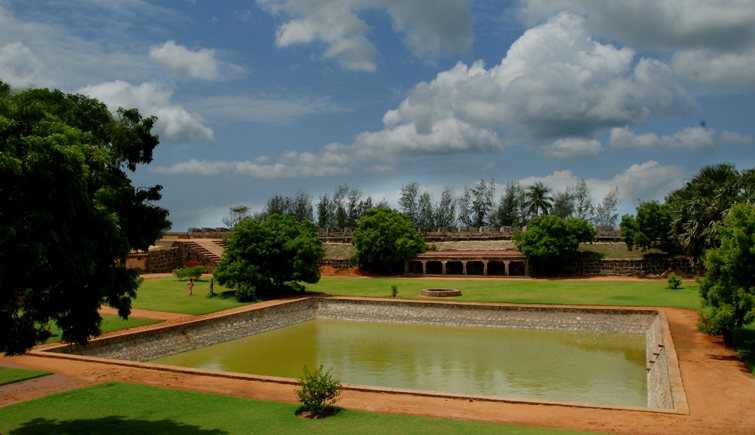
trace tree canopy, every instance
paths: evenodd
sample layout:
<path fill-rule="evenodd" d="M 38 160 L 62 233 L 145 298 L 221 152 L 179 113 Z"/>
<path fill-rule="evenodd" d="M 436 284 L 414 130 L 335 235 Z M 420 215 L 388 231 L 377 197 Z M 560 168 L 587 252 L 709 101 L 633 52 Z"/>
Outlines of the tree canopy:
<path fill-rule="evenodd" d="M 352 243 L 357 251 L 353 259 L 357 264 L 382 266 L 393 262 L 406 260 L 412 257 L 417 253 L 425 251 L 426 245 L 422 236 L 416 230 L 408 216 L 392 209 L 373 209 L 366 212 L 365 216 L 361 219 L 353 233 Z"/>
<path fill-rule="evenodd" d="M 157 135 L 150 134 L 156 118 L 143 118 L 136 109 L 119 109 L 115 117 L 102 102 L 81 95 L 67 94 L 57 90 L 33 89 L 15 93 L 0 81 L 0 246 L 0 344 L 0 350 L 10 355 L 21 353 L 49 337 L 49 322 L 54 321 L 62 331 L 62 340 L 84 344 L 90 336 L 100 335 L 101 318 L 97 310 L 104 304 L 116 308 L 122 317 L 127 318 L 140 281 L 137 271 L 122 268 L 117 260 L 126 256 L 133 249 L 146 250 L 170 224 L 167 211 L 151 204 L 161 198 L 161 186 L 133 188 L 126 171 L 134 171 L 137 165 L 151 163 L 153 150 L 159 143 Z"/>
<path fill-rule="evenodd" d="M 708 251 L 705 257 L 704 264 L 707 272 L 700 284 L 700 293 L 704 306 L 711 308 L 709 314 L 702 312 L 697 326 L 701 331 L 713 335 L 723 334 L 727 346 L 733 346 L 731 330 L 755 322 L 755 208 L 747 204 L 739 204 L 731 208 L 722 225 L 716 225 L 720 247 Z"/>
<path fill-rule="evenodd" d="M 623 215 L 621 225 L 622 239 L 626 244 L 629 250 L 633 250 L 635 247 L 646 250 L 657 242 L 659 247 L 664 250 L 672 249 L 669 232 L 671 227 L 671 222 L 670 207 L 666 204 L 659 204 L 657 201 L 641 202 L 636 209 L 636 216 Z"/>
<path fill-rule="evenodd" d="M 562 263 L 573 258 L 581 242 L 591 242 L 596 234 L 596 230 L 587 221 L 575 218 L 570 218 L 565 221 L 556 215 L 541 215 L 530 220 L 527 231 L 518 231 L 514 233 L 513 238 L 519 250 L 527 257 L 549 264 Z"/>
<path fill-rule="evenodd" d="M 316 226 L 306 219 L 298 220 L 292 216 L 274 214 L 261 222 L 249 219 L 243 220 L 234 226 L 231 232 L 224 236 L 224 242 L 228 244 L 220 263 L 212 274 L 219 284 L 236 289 L 238 295 L 243 295 L 243 299 L 255 300 L 258 293 L 268 291 L 289 281 L 315 283 L 320 280 L 319 270 L 313 265 L 323 255 L 322 242 L 318 239 Z"/>

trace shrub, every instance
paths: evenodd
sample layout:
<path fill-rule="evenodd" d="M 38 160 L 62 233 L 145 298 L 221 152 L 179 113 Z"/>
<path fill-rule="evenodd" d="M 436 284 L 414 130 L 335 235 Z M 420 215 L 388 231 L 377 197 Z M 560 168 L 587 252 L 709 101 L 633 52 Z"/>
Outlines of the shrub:
<path fill-rule="evenodd" d="M 203 274 L 209 273 L 204 266 L 200 265 L 199 266 L 182 268 L 175 269 L 172 271 L 173 275 L 177 277 L 179 281 L 186 278 L 190 278 L 197 279 Z"/>
<path fill-rule="evenodd" d="M 398 289 L 396 285 L 392 285 L 391 288 L 392 292 L 392 296 L 395 298 L 396 297 L 398 293 Z"/>
<path fill-rule="evenodd" d="M 674 273 L 675 272 L 672 272 L 668 275 L 667 280 L 670 289 L 679 289 L 681 286 L 682 282 L 682 278 Z"/>
<path fill-rule="evenodd" d="M 303 410 L 307 410 L 311 412 L 314 418 L 324 418 L 332 408 L 341 393 L 341 385 L 339 380 L 332 377 L 332 367 L 326 371 L 323 370 L 324 366 L 322 365 L 314 372 L 311 374 L 305 364 L 303 376 L 298 380 L 302 388 L 295 390 L 295 392 Z"/>
<path fill-rule="evenodd" d="M 235 294 L 235 299 L 239 302 L 257 302 L 256 287 L 248 283 L 243 283 L 238 285 Z"/>

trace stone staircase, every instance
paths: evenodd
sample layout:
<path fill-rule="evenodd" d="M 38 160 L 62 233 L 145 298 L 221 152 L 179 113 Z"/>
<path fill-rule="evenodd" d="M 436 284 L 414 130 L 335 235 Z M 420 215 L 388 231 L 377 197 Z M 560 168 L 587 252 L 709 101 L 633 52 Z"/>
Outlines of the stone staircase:
<path fill-rule="evenodd" d="M 187 240 L 180 240 L 176 242 L 183 246 L 186 252 L 186 262 L 193 261 L 198 261 L 204 264 L 208 271 L 212 273 L 219 263 L 220 263 L 225 246 L 220 241 L 205 239 L 191 239 Z"/>

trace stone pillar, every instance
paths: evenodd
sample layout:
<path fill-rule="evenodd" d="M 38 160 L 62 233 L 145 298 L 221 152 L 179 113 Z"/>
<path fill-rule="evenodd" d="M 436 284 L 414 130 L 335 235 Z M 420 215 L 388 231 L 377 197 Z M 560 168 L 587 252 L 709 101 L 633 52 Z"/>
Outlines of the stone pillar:
<path fill-rule="evenodd" d="M 467 265 L 468 261 L 464 260 L 462 262 L 461 260 L 463 267 L 463 275 L 467 275 Z"/>
<path fill-rule="evenodd" d="M 484 276 L 487 276 L 488 274 L 488 266 L 489 260 L 482 260 L 482 262 L 484 266 Z"/>
<path fill-rule="evenodd" d="M 506 276 L 510 276 L 510 261 L 504 261 L 505 267 L 505 274 Z"/>
<path fill-rule="evenodd" d="M 442 266 L 442 274 L 445 275 L 446 275 L 446 270 L 447 262 L 448 262 L 447 260 L 443 260 L 442 262 L 441 260 Z"/>
<path fill-rule="evenodd" d="M 427 260 L 423 260 L 421 261 L 422 265 L 423 274 L 427 274 Z"/>

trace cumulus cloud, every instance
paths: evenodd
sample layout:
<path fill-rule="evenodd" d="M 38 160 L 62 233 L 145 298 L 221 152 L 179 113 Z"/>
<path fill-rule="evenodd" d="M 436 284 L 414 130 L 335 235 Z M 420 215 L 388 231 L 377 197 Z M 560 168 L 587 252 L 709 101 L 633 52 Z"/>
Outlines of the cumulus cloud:
<path fill-rule="evenodd" d="M 723 0 L 712 2 L 705 0 L 647 0 L 595 2 L 590 0 L 524 0 L 523 13 L 533 21 L 538 21 L 560 11 L 571 11 L 586 17 L 586 27 L 594 33 L 615 38 L 634 47 L 655 49 L 659 48 L 674 51 L 673 64 L 677 73 L 688 80 L 710 85 L 739 86 L 752 89 L 755 85 L 755 2 L 744 0 Z"/>
<path fill-rule="evenodd" d="M 752 136 L 740 134 L 739 132 L 725 131 L 721 133 L 720 139 L 722 142 L 734 144 L 755 144 L 755 140 Z"/>
<path fill-rule="evenodd" d="M 655 133 L 651 133 L 638 135 L 626 127 L 612 129 L 609 142 L 611 147 L 617 149 L 684 149 L 692 151 L 712 150 L 714 143 L 713 137 L 716 131 L 700 127 L 691 127 L 677 132 L 672 135 L 665 135 L 659 136 Z"/>
<path fill-rule="evenodd" d="M 295 44 L 322 41 L 327 47 L 322 57 L 336 59 L 344 68 L 365 71 L 375 71 L 377 67 L 374 60 L 378 53 L 376 47 L 369 39 L 372 28 L 356 15 L 367 9 L 385 10 L 392 18 L 394 30 L 404 35 L 404 44 L 415 56 L 422 57 L 426 56 L 433 57 L 448 53 L 465 51 L 472 42 L 472 17 L 467 0 L 419 0 L 408 2 L 401 0 L 333 0 L 314 2 L 307 0 L 256 0 L 259 5 L 275 14 L 285 14 L 292 19 L 278 27 L 276 34 L 276 46 L 285 47 Z"/>
<path fill-rule="evenodd" d="M 662 200 L 665 194 L 683 186 L 686 172 L 682 167 L 673 165 L 662 165 L 652 160 L 641 164 L 634 164 L 624 171 L 609 179 L 588 178 L 585 182 L 592 192 L 594 201 L 600 201 L 613 187 L 618 187 L 622 197 L 626 199 L 641 198 L 645 200 Z M 563 190 L 566 186 L 575 184 L 581 180 L 570 170 L 563 170 L 544 177 L 530 177 L 519 181 L 524 187 L 539 181 L 555 190 Z"/>
<path fill-rule="evenodd" d="M 30 49 L 20 42 L 9 43 L 0 48 L 0 79 L 13 87 L 20 88 L 28 88 L 33 87 L 44 86 L 48 83 L 42 78 L 41 71 L 42 63 L 36 58 Z"/>
<path fill-rule="evenodd" d="M 383 120 L 388 130 L 413 123 L 419 133 L 428 133 L 438 121 L 453 119 L 478 128 L 504 128 L 510 135 L 541 139 L 557 139 L 565 137 L 588 137 L 598 129 L 644 122 L 649 115 L 657 113 L 687 113 L 697 107 L 696 103 L 677 80 L 669 66 L 656 60 L 643 58 L 635 63 L 633 50 L 625 47 L 621 49 L 594 41 L 584 28 L 584 19 L 573 14 L 561 13 L 546 23 L 528 30 L 512 45 L 500 64 L 487 70 L 481 60 L 470 66 L 460 62 L 452 69 L 439 73 L 433 81 L 418 84 L 396 110 L 388 111 Z"/>
<path fill-rule="evenodd" d="M 595 2 L 591 0 L 522 0 L 524 16 L 534 20 L 540 20 L 562 11 L 570 11 L 587 17 L 587 26 L 592 32 L 615 37 L 636 47 L 677 49 L 682 48 L 707 48 L 717 50 L 728 50 L 732 48 L 741 48 L 755 41 L 755 3 L 748 0 L 720 0 L 713 2 L 706 0 L 644 0 Z"/>
<path fill-rule="evenodd" d="M 672 62 L 677 73 L 686 79 L 699 82 L 708 85 L 714 85 L 736 86 L 755 90 L 755 43 L 751 49 L 740 52 L 731 52 L 721 53 L 710 49 L 682 50 L 673 55 Z"/>
<path fill-rule="evenodd" d="M 560 139 L 551 144 L 539 148 L 538 151 L 546 156 L 556 158 L 569 158 L 573 157 L 582 158 L 596 158 L 602 155 L 604 151 L 602 144 L 598 140 L 581 138 L 567 138 Z"/>
<path fill-rule="evenodd" d="M 299 117 L 317 114 L 344 112 L 350 110 L 324 97 L 313 96 L 307 97 L 291 97 L 261 94 L 257 95 L 245 95 L 241 94 L 206 98 L 198 100 L 188 106 L 196 112 L 201 113 L 208 118 L 249 122 L 280 124 L 287 124 Z"/>
<path fill-rule="evenodd" d="M 117 80 L 112 82 L 107 82 L 78 89 L 77 92 L 96 98 L 107 104 L 111 111 L 115 111 L 119 107 L 128 108 L 137 107 L 143 116 L 157 116 L 158 120 L 155 126 L 156 131 L 160 136 L 161 140 L 178 143 L 189 143 L 195 140 L 205 140 L 214 144 L 214 134 L 212 130 L 203 124 L 201 119 L 189 113 L 182 107 L 170 102 L 172 92 L 164 90 L 158 83 L 143 83 L 139 86 L 135 86 L 123 81 Z"/>
<path fill-rule="evenodd" d="M 174 41 L 167 41 L 165 43 L 151 47 L 149 51 L 149 58 L 156 60 L 176 75 L 209 80 L 215 80 L 218 76 L 218 63 L 215 58 L 215 51 L 210 49 L 201 49 L 197 51 L 192 51 L 181 45 L 176 45 Z"/>

